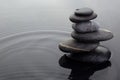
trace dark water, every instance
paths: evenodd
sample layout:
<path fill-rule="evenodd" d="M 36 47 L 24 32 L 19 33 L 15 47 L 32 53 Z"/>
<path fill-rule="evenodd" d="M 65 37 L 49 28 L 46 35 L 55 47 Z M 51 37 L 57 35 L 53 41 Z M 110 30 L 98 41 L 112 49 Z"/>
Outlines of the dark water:
<path fill-rule="evenodd" d="M 87 65 L 79 64 L 76 69 L 76 65 L 74 62 L 67 60 L 62 60 L 64 59 L 63 54 L 58 48 L 58 44 L 62 41 L 70 38 L 69 32 L 55 31 L 35 31 L 31 32 L 28 32 L 14 35 L 6 37 L 0 39 L 0 80 L 68 80 L 69 77 L 70 79 L 70 72 L 72 76 L 74 76 L 73 73 L 78 74 L 79 74 L 83 71 L 80 71 L 87 68 L 91 65 Z M 117 64 L 113 63 L 115 61 L 111 61 L 111 62 L 103 64 L 100 64 L 89 69 L 90 71 L 86 73 L 90 73 L 90 78 L 93 80 L 118 80 L 118 72 L 119 72 Z M 73 65 L 73 70 L 69 69 L 60 66 L 60 65 L 64 66 L 64 64 L 69 67 L 69 64 L 65 64 L 66 62 L 67 61 L 70 62 L 70 65 Z M 80 74 L 83 76 L 87 75 L 85 72 L 84 74 Z M 92 69 L 92 72 L 95 72 L 93 76 L 91 72 Z M 75 66 L 75 70 L 74 68 Z M 82 80 L 81 78 L 80 80 Z"/>

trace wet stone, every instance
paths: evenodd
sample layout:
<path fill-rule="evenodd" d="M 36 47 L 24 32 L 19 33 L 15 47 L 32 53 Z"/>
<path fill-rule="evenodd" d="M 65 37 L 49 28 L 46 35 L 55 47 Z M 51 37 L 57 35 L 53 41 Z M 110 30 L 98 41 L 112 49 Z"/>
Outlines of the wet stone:
<path fill-rule="evenodd" d="M 107 48 L 102 46 L 98 46 L 96 49 L 88 53 L 84 54 L 78 53 L 74 53 L 66 54 L 67 57 L 74 60 L 84 62 L 97 63 L 99 63 L 104 62 L 109 60 L 111 56 L 111 52 L 110 52 L 108 48 L 107 50 Z"/>
<path fill-rule="evenodd" d="M 97 16 L 97 14 L 95 13 L 91 14 L 93 15 L 87 16 L 77 16 L 74 14 L 69 17 L 70 21 L 74 22 L 75 23 L 83 22 L 84 21 L 88 21 L 96 18 Z"/>
<path fill-rule="evenodd" d="M 71 53 L 75 53 L 84 52 L 88 53 L 87 52 L 91 51 L 96 48 L 99 44 L 98 42 L 96 43 L 85 43 L 81 42 L 83 43 L 77 41 L 73 39 L 69 39 L 71 40 L 68 40 L 59 44 L 59 49 L 64 52 Z"/>
<path fill-rule="evenodd" d="M 82 33 L 86 33 L 91 32 L 98 31 L 99 26 L 96 22 L 92 21 L 85 21 L 87 22 L 75 23 L 73 24 L 72 27 L 76 32 Z"/>
<path fill-rule="evenodd" d="M 75 14 L 75 15 L 82 16 L 88 16 L 92 14 L 93 14 L 93 10 L 89 8 L 79 8 L 81 9 L 76 9 Z"/>
<path fill-rule="evenodd" d="M 101 63 L 102 62 L 93 64 L 91 62 L 87 63 L 88 62 L 82 62 L 71 59 L 70 58 L 65 55 L 67 54 L 64 54 L 59 60 L 59 65 L 62 67 L 70 69 L 78 69 L 76 70 L 81 69 L 81 71 L 84 70 L 88 70 L 88 67 L 90 69 L 93 68 L 93 70 L 100 70 L 105 68 L 109 66 L 111 66 L 111 62 L 110 61 L 106 61 Z M 92 68 L 90 68 L 90 67 L 91 67 Z M 78 72 L 78 71 L 77 70 L 77 72 Z"/>
<path fill-rule="evenodd" d="M 95 22 L 90 20 L 92 20 L 96 18 L 97 16 L 97 14 L 92 10 L 88 8 L 82 8 L 80 9 L 76 9 L 76 10 L 69 18 L 71 22 L 73 22 L 72 28 L 75 30 L 71 33 L 71 35 L 73 39 L 69 40 L 66 41 L 59 44 L 59 49 L 62 51 L 68 53 L 64 55 L 66 56 L 66 57 L 77 62 L 78 61 L 92 63 L 99 63 L 107 61 L 110 59 L 111 53 L 108 49 L 104 47 L 99 45 L 100 40 L 101 41 L 105 41 L 113 38 L 113 34 L 108 30 L 104 29 L 99 29 L 100 26 Z"/>
<path fill-rule="evenodd" d="M 96 32 L 88 33 L 83 34 L 79 33 L 78 33 L 74 31 L 72 32 L 71 36 L 75 39 L 82 42 L 94 42 L 105 41 L 113 38 L 113 34 L 108 30 L 104 29 L 101 29 Z"/>

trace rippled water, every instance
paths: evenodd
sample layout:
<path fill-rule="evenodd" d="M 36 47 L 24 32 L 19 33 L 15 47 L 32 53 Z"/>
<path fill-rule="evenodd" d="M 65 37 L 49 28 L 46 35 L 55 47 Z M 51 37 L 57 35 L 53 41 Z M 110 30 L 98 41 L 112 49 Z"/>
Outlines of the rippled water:
<path fill-rule="evenodd" d="M 67 80 L 71 70 L 61 67 L 58 62 L 60 58 L 64 53 L 61 52 L 58 48 L 58 44 L 62 41 L 67 39 L 70 38 L 70 33 L 66 32 L 58 31 L 33 31 L 35 32 L 30 31 L 32 32 L 28 32 L 17 34 L 15 34 L 11 36 L 1 38 L 0 41 L 0 80 Z M 111 67 L 105 69 L 97 72 L 92 76 L 90 77 L 94 80 L 94 79 L 97 80 L 117 80 L 118 76 L 117 75 L 116 64 L 114 63 L 112 63 Z M 112 62 L 114 62 L 113 60 Z"/>

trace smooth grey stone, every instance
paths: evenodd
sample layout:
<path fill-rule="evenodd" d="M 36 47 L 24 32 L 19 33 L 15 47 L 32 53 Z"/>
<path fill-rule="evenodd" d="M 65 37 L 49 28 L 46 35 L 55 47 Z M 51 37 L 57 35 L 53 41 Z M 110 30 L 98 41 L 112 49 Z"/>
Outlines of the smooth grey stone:
<path fill-rule="evenodd" d="M 75 39 L 82 42 L 94 42 L 105 41 L 113 38 L 113 34 L 108 30 L 104 29 L 101 29 L 96 32 L 88 33 L 81 34 L 83 33 L 78 33 L 74 31 L 71 33 L 71 36 Z"/>
<path fill-rule="evenodd" d="M 87 22 L 75 23 L 73 24 L 72 27 L 76 32 L 82 33 L 86 33 L 91 32 L 98 31 L 99 26 L 100 27 L 96 22 L 92 21 L 85 21 Z"/>
<path fill-rule="evenodd" d="M 88 52 L 96 48 L 99 44 L 98 42 L 96 43 L 85 43 L 81 42 L 83 43 L 77 41 L 73 39 L 71 39 L 66 41 L 65 41 L 59 44 L 59 49 L 64 52 L 73 53 L 86 52 Z"/>
<path fill-rule="evenodd" d="M 96 64 L 82 62 L 78 61 L 72 60 L 65 55 L 63 55 L 59 60 L 59 65 L 64 68 L 71 69 L 71 72 L 68 78 L 70 80 L 91 80 L 89 78 L 97 71 L 104 69 L 111 66 L 111 62 L 109 61 L 104 62 L 100 63 L 94 63 Z"/>
<path fill-rule="evenodd" d="M 75 15 L 82 16 L 88 16 L 92 14 L 93 14 L 93 10 L 89 8 L 79 8 L 81 9 L 76 9 L 75 14 Z"/>
<path fill-rule="evenodd" d="M 65 55 L 67 54 L 64 54 L 59 60 L 59 65 L 62 67 L 70 69 L 77 69 L 86 70 L 93 68 L 93 70 L 100 70 L 105 68 L 109 66 L 111 66 L 111 62 L 110 61 L 106 61 L 101 63 L 102 62 L 93 64 L 91 62 L 87 63 L 88 62 L 82 62 L 71 59 L 70 58 Z M 90 68 L 90 67 L 91 67 L 92 68 Z"/>
<path fill-rule="evenodd" d="M 74 14 L 69 17 L 70 21 L 74 22 L 75 23 L 79 23 L 84 21 L 88 21 L 96 18 L 97 16 L 97 14 L 95 13 L 91 14 L 93 15 L 87 16 L 77 16 Z"/>
<path fill-rule="evenodd" d="M 104 62 L 109 60 L 111 56 L 111 52 L 110 52 L 108 48 L 107 50 L 107 48 L 102 46 L 98 46 L 98 47 L 89 53 L 83 54 L 85 53 L 81 54 L 83 53 L 74 53 L 66 54 L 67 57 L 74 60 L 78 61 L 85 62 L 97 63 Z"/>

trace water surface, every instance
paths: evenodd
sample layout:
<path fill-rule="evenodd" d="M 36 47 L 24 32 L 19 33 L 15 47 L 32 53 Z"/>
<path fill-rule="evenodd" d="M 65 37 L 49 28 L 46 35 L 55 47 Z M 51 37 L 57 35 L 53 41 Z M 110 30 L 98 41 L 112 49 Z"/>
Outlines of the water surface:
<path fill-rule="evenodd" d="M 102 44 L 110 49 L 112 53 L 112 56 L 110 60 L 112 65 L 104 70 L 98 71 L 92 76 L 90 77 L 94 80 L 120 80 L 119 73 L 120 75 L 120 48 L 120 44 L 119 46 L 120 40 L 120 32 L 119 34 L 120 26 L 119 28 L 120 22 L 120 16 L 119 18 L 120 12 L 119 8 L 120 6 L 120 1 L 118 0 L 0 0 L 0 80 L 33 80 L 62 80 L 67 79 L 70 73 L 70 69 L 67 69 L 60 67 L 58 63 L 59 59 L 63 54 L 58 48 L 58 43 L 69 38 L 70 38 L 70 32 L 72 31 L 71 24 L 72 24 L 69 20 L 69 16 L 73 13 L 75 9 L 84 7 L 88 7 L 93 9 L 98 15 L 97 19 L 94 19 L 102 26 L 100 27 L 108 29 L 113 32 L 114 36 L 115 37 L 111 40 L 106 42 L 101 42 L 101 45 Z"/>
<path fill-rule="evenodd" d="M 59 61 L 59 59 L 63 56 L 64 52 L 63 54 L 58 48 L 58 45 L 61 41 L 66 40 L 70 38 L 69 32 L 55 31 L 31 31 L 33 32 L 29 31 L 31 32 L 27 32 L 19 34 L 15 34 L 11 36 L 5 37 L 0 39 L 0 80 L 39 80 L 67 80 L 68 76 L 70 75 L 71 69 L 67 69 L 60 66 Z M 102 80 L 100 79 L 107 80 L 117 80 L 118 74 L 118 67 L 116 70 L 116 66 L 115 63 L 112 63 L 111 68 L 110 66 L 107 68 L 100 71 L 98 71 L 93 75 L 90 77 L 94 80 Z M 74 65 L 73 65 L 74 67 L 76 66 Z M 114 62 L 113 60 L 112 62 Z"/>

